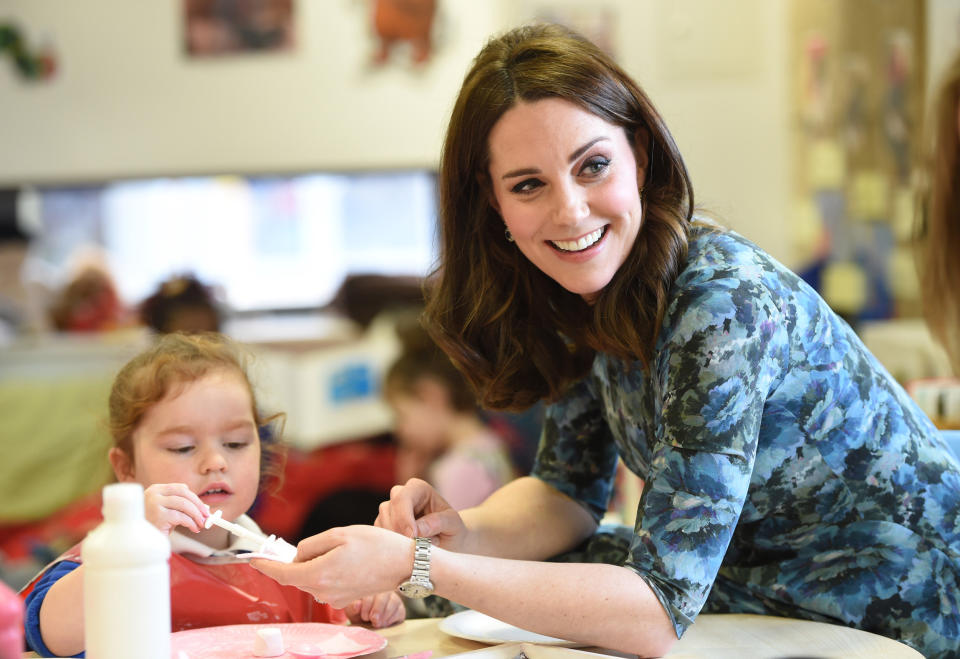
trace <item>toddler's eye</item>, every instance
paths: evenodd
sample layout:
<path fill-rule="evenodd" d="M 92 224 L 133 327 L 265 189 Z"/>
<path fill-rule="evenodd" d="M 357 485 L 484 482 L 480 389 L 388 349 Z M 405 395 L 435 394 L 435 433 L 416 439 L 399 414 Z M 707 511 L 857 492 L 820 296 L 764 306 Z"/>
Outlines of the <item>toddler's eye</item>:
<path fill-rule="evenodd" d="M 172 447 L 167 450 L 176 454 L 185 454 L 189 452 L 193 449 L 193 446 L 187 445 L 188 446 Z"/>
<path fill-rule="evenodd" d="M 225 446 L 230 449 L 241 449 L 246 447 L 250 445 L 250 440 L 235 440 L 225 442 Z"/>

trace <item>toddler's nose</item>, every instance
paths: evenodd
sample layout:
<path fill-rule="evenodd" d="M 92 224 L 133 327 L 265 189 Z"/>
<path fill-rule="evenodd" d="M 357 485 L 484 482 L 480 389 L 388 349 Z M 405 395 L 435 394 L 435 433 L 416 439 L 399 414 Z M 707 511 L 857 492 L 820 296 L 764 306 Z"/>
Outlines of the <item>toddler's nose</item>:
<path fill-rule="evenodd" d="M 227 466 L 227 462 L 223 455 L 218 451 L 208 451 L 203 457 L 201 464 L 201 472 L 206 473 L 212 471 L 221 471 L 225 470 Z"/>

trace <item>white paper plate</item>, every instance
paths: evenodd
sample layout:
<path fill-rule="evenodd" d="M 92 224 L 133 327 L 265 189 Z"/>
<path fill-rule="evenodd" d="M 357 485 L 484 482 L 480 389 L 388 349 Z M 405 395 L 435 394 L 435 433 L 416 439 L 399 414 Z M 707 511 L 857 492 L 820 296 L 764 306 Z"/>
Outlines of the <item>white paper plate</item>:
<path fill-rule="evenodd" d="M 493 644 L 504 643 L 524 642 L 567 647 L 581 647 L 585 644 L 543 635 L 519 628 L 473 610 L 466 610 L 444 618 L 439 625 L 439 629 L 449 635 L 480 642 Z"/>

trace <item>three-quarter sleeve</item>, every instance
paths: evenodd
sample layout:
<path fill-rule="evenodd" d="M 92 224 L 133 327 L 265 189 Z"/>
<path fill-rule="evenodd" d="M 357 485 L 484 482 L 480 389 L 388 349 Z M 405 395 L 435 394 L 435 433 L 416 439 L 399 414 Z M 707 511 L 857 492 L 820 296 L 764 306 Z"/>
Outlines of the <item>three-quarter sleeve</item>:
<path fill-rule="evenodd" d="M 739 276 L 716 276 L 687 285 L 675 298 L 667 328 L 660 337 L 653 384 L 655 441 L 639 507 L 635 536 L 626 565 L 644 577 L 671 616 L 678 636 L 691 624 L 705 602 L 730 544 L 748 494 L 766 400 L 787 358 L 787 337 L 777 304 L 761 279 Z"/>

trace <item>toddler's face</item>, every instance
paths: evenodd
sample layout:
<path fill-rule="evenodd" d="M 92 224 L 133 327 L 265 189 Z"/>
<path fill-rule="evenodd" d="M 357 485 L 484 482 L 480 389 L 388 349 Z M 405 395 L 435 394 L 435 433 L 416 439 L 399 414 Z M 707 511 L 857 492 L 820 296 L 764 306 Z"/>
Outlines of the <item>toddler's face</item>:
<path fill-rule="evenodd" d="M 427 453 L 436 453 L 444 448 L 445 439 L 444 430 L 449 411 L 428 398 L 411 392 L 395 392 L 389 396 L 388 400 L 394 415 L 394 432 L 399 442 L 406 448 Z"/>
<path fill-rule="evenodd" d="M 133 436 L 134 463 L 132 476 L 145 487 L 157 483 L 184 483 L 212 509 L 223 509 L 223 519 L 233 520 L 251 507 L 257 494 L 260 476 L 260 443 L 249 392 L 241 374 L 221 370 L 176 388 L 147 412 Z"/>

